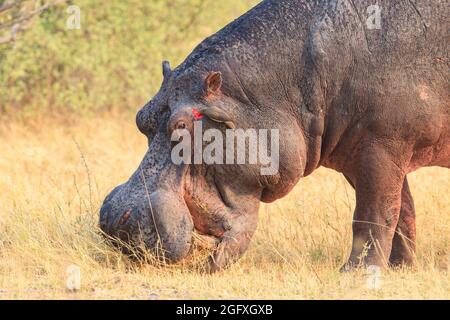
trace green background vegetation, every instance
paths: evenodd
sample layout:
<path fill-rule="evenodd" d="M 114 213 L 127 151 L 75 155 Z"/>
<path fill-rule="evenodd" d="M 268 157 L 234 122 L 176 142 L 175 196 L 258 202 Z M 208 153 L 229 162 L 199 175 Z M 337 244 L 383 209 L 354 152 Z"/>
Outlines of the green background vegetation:
<path fill-rule="evenodd" d="M 78 0 L 60 4 L 33 18 L 29 27 L 17 37 L 16 41 L 0 45 L 0 112 L 11 113 L 18 111 L 24 113 L 73 111 L 80 114 L 104 111 L 114 109 L 135 110 L 149 99 L 158 90 L 161 80 L 161 60 L 169 59 L 173 67 L 177 66 L 201 40 L 212 34 L 257 3 L 259 0 L 229 0 L 225 1 L 205 0 L 112 0 L 108 1 Z M 81 10 L 81 30 L 66 30 L 66 21 L 69 16 L 65 9 L 71 4 L 79 6 Z"/>

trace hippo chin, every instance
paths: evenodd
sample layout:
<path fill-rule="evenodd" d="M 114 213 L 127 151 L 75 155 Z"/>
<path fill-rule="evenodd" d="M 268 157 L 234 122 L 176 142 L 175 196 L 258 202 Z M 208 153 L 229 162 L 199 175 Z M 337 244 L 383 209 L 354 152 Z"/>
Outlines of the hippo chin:
<path fill-rule="evenodd" d="M 357 202 L 353 222 L 353 246 L 345 270 L 361 265 L 383 266 L 413 263 L 415 254 L 415 210 L 406 175 L 422 167 L 435 166 L 450 168 L 450 112 L 448 54 L 446 33 L 449 27 L 447 1 L 397 1 L 379 0 L 374 8 L 373 1 L 331 1 L 267 0 L 200 44 L 179 67 L 172 71 L 167 62 L 163 63 L 164 80 L 158 94 L 136 115 L 138 129 L 148 137 L 149 149 L 138 169 L 126 183 L 116 188 L 106 199 L 100 213 L 100 226 L 105 233 L 128 244 L 161 255 L 169 262 L 180 261 L 191 253 L 194 232 L 210 237 L 217 243 L 207 267 L 212 271 L 222 269 L 237 259 L 245 252 L 256 229 L 260 202 L 272 202 L 287 195 L 301 178 L 324 166 L 341 172 L 355 189 Z M 200 122 L 203 132 L 212 129 L 222 134 L 231 130 L 269 129 L 279 131 L 279 170 L 270 175 L 261 173 L 262 163 L 175 162 L 173 158 L 174 147 L 190 140 Z M 181 136 L 179 132 L 188 132 L 190 136 Z M 378 9 L 378 16 L 369 16 Z"/>

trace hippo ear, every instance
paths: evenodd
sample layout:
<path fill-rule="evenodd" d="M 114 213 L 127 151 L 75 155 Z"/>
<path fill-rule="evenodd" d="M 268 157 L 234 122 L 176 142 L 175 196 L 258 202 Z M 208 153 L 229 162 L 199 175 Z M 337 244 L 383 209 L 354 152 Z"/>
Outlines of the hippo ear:
<path fill-rule="evenodd" d="M 163 71 L 163 75 L 164 79 L 169 79 L 172 75 L 172 71 L 170 65 L 171 64 L 167 61 L 163 61 L 162 66 Z"/>
<path fill-rule="evenodd" d="M 220 90 L 223 82 L 222 75 L 220 72 L 210 72 L 207 77 L 205 83 L 205 90 L 208 96 L 209 95 L 217 94 Z"/>

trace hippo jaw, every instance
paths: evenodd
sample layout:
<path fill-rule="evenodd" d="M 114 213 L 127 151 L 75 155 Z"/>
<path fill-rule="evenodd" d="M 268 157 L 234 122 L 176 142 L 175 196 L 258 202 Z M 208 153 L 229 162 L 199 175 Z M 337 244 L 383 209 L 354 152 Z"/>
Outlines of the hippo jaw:
<path fill-rule="evenodd" d="M 149 185 L 145 178 L 145 173 L 139 170 L 132 176 L 128 182 L 115 188 L 106 198 L 100 211 L 100 227 L 105 234 L 126 244 L 133 248 L 143 248 L 167 262 L 174 263 L 182 260 L 188 256 L 192 250 L 194 233 L 208 247 L 216 247 L 231 228 L 231 220 L 240 210 L 229 203 L 223 202 L 230 197 L 217 185 L 216 179 L 209 169 L 205 174 L 205 167 L 192 167 L 179 167 L 171 172 L 171 179 L 167 174 L 164 182 L 158 187 L 158 182 L 154 181 Z M 129 251 L 125 245 L 124 252 Z"/>
<path fill-rule="evenodd" d="M 194 241 L 196 246 L 206 248 L 212 251 L 210 259 L 205 265 L 207 269 L 212 271 L 220 269 L 233 261 L 235 254 L 241 256 L 245 250 L 256 227 L 256 217 L 258 213 L 259 203 L 258 195 L 247 192 L 242 195 L 235 194 L 230 186 L 223 184 L 215 174 L 214 170 L 208 170 L 202 166 L 193 166 L 184 168 L 176 180 L 177 184 L 170 187 L 166 184 L 160 187 L 147 187 L 142 179 L 138 179 L 139 174 L 134 174 L 128 182 L 114 189 L 106 198 L 100 212 L 100 226 L 103 232 L 113 239 L 117 239 L 128 246 L 121 246 L 125 253 L 136 253 L 135 251 L 129 252 L 129 247 L 146 250 L 167 263 L 176 263 L 188 257 L 193 249 Z"/>

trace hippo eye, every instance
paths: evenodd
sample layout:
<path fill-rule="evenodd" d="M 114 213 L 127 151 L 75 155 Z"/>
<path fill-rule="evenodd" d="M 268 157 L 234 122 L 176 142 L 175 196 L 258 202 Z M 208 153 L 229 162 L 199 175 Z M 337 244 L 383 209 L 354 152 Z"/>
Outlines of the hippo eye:
<path fill-rule="evenodd" d="M 176 129 L 178 130 L 182 130 L 187 128 L 187 126 L 185 122 L 183 121 L 179 121 L 176 125 Z"/>

